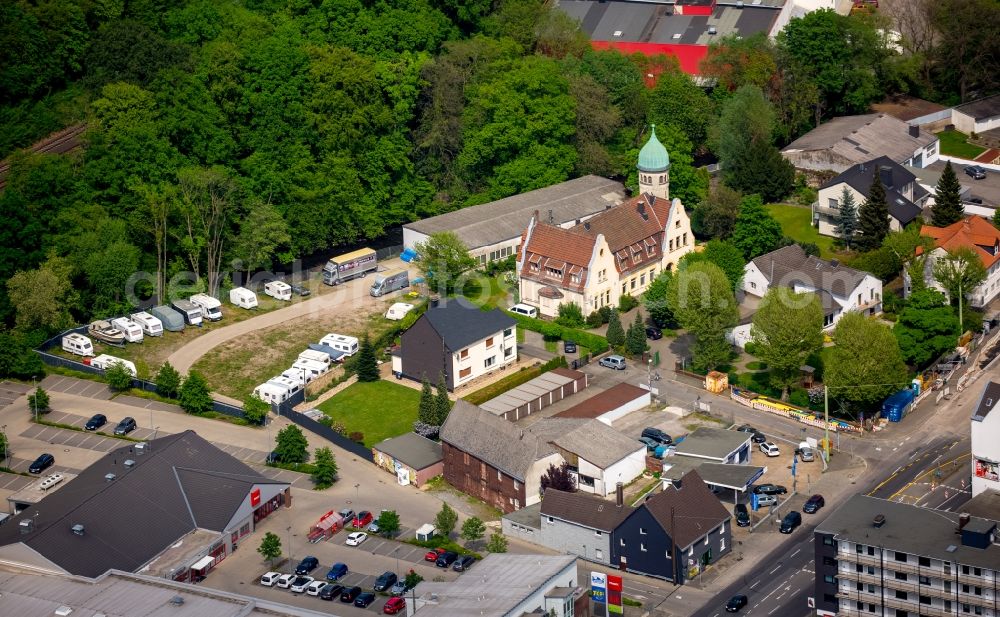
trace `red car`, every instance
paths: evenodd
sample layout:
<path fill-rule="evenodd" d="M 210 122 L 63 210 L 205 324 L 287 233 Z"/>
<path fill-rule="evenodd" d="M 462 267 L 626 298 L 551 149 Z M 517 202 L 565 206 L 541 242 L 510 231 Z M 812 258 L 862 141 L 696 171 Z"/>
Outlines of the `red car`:
<path fill-rule="evenodd" d="M 405 609 L 406 605 L 405 600 L 400 597 L 391 597 L 386 603 L 383 608 L 383 614 L 396 614 Z"/>
<path fill-rule="evenodd" d="M 432 562 L 436 562 L 440 556 L 447 551 L 443 548 L 438 548 L 427 552 L 424 557 L 425 561 Z"/>
<path fill-rule="evenodd" d="M 367 511 L 360 511 L 353 520 L 353 526 L 360 529 L 365 527 L 373 521 L 373 516 L 371 512 Z"/>

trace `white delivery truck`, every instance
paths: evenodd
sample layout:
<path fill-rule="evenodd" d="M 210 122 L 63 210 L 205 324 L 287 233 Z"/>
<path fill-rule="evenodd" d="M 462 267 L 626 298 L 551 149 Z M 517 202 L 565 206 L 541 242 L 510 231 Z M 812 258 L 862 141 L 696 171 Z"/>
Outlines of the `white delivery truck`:
<path fill-rule="evenodd" d="M 147 312 L 143 311 L 131 315 L 131 320 L 140 326 L 144 335 L 151 336 L 162 336 L 163 332 L 163 324 L 159 319 Z"/>
<path fill-rule="evenodd" d="M 138 323 L 127 317 L 119 317 L 111 320 L 111 324 L 120 332 L 124 335 L 126 341 L 131 343 L 142 342 L 144 337 L 142 328 Z"/>
<path fill-rule="evenodd" d="M 370 289 L 370 295 L 374 297 L 379 297 L 397 290 L 405 289 L 410 286 L 407 270 L 400 269 L 378 274 L 376 275 L 374 280 Z"/>
<path fill-rule="evenodd" d="M 133 377 L 137 376 L 136 368 L 133 362 L 120 358 L 105 354 L 97 356 L 90 361 L 90 365 L 105 371 L 113 365 L 116 364 L 121 364 L 126 368 Z"/>
<path fill-rule="evenodd" d="M 181 314 L 186 324 L 193 326 L 201 326 L 203 321 L 201 308 L 188 300 L 176 300 L 171 303 L 172 308 Z"/>
<path fill-rule="evenodd" d="M 353 279 L 366 276 L 370 272 L 377 271 L 377 254 L 373 249 L 365 248 L 331 258 L 323 268 L 323 282 L 328 285 L 337 285 Z"/>
<path fill-rule="evenodd" d="M 343 353 L 345 357 L 351 356 L 357 352 L 359 348 L 359 343 L 358 338 L 334 333 L 330 333 L 322 338 L 319 342 L 320 345 L 324 345 L 330 347 L 335 350 Z"/>
<path fill-rule="evenodd" d="M 331 364 L 331 358 L 329 354 L 317 350 L 307 349 L 300 353 L 297 359 L 300 360 L 308 360 L 320 363 L 329 368 Z"/>
<path fill-rule="evenodd" d="M 256 294 L 252 291 L 243 287 L 238 287 L 230 290 L 229 297 L 231 303 L 239 307 L 246 309 L 255 309 L 258 305 L 258 300 Z"/>
<path fill-rule="evenodd" d="M 385 315 L 386 318 L 392 320 L 402 320 L 408 313 L 414 309 L 414 304 L 401 303 L 393 303 L 388 310 Z"/>
<path fill-rule="evenodd" d="M 216 298 L 203 293 L 201 294 L 196 294 L 190 297 L 189 301 L 200 309 L 202 317 L 210 321 L 217 321 L 222 319 L 223 315 L 221 309 L 221 302 Z"/>
<path fill-rule="evenodd" d="M 70 333 L 62 337 L 62 349 L 67 352 L 77 355 L 84 356 L 94 356 L 94 350 L 91 340 L 87 337 L 78 333 Z"/>
<path fill-rule="evenodd" d="M 301 390 L 302 385 L 296 381 L 284 376 L 277 376 L 258 386 L 254 390 L 254 394 L 266 402 L 273 404 L 283 403 L 296 393 Z"/>
<path fill-rule="evenodd" d="M 294 362 L 291 368 L 305 372 L 307 383 L 329 371 L 329 365 L 309 360 L 305 360 L 299 359 Z"/>
<path fill-rule="evenodd" d="M 278 300 L 289 301 L 291 300 L 291 286 L 281 281 L 270 281 L 264 284 L 264 293 Z"/>

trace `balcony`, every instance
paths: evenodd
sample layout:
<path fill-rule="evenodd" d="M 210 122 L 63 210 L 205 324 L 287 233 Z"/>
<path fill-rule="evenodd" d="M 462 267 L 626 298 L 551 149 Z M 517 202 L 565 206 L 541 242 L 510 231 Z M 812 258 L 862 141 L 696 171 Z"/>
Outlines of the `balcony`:
<path fill-rule="evenodd" d="M 928 577 L 930 568 L 926 566 L 919 566 L 918 563 L 910 561 L 904 562 L 891 559 L 886 559 L 884 565 L 886 570 L 924 575 Z M 868 305 L 859 305 L 863 307 Z M 878 304 L 877 300 L 874 304 Z"/>
<path fill-rule="evenodd" d="M 988 571 L 984 571 L 984 575 L 964 574 L 960 573 L 956 576 L 959 583 L 985 588 L 988 587 L 992 588 L 994 583 L 991 577 L 987 576 Z"/>
<path fill-rule="evenodd" d="M 882 558 L 878 555 L 869 555 L 865 553 L 858 553 L 850 551 L 842 551 L 837 553 L 837 560 L 853 563 L 859 563 L 863 565 L 871 565 L 881 567 L 883 562 Z"/>
<path fill-rule="evenodd" d="M 962 592 L 960 587 L 957 596 L 957 602 L 967 604 L 993 609 L 995 605 L 994 600 L 983 595 L 977 595 L 971 592 Z"/>

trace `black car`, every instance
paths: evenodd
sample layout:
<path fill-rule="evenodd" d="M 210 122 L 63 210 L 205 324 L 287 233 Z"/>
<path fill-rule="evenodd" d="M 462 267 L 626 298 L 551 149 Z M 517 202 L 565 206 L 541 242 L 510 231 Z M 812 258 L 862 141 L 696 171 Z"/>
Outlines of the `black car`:
<path fill-rule="evenodd" d="M 95 414 L 89 419 L 85 425 L 85 429 L 88 430 L 94 431 L 103 426 L 107 423 L 107 417 L 103 414 Z"/>
<path fill-rule="evenodd" d="M 353 586 L 355 587 L 345 588 L 342 592 L 340 598 L 341 602 L 348 603 L 354 602 L 357 597 L 363 592 L 362 588 L 358 586 Z"/>
<path fill-rule="evenodd" d="M 476 560 L 473 556 L 469 555 L 465 555 L 460 557 L 453 563 L 452 568 L 454 571 L 461 572 L 468 570 L 475 562 Z"/>
<path fill-rule="evenodd" d="M 344 586 L 338 584 L 328 583 L 320 590 L 319 595 L 320 599 L 331 601 L 334 599 L 339 597 L 344 590 Z"/>
<path fill-rule="evenodd" d="M 563 349 L 564 353 L 577 353 L 577 346 L 575 342 L 570 340 L 563 341 Z"/>
<path fill-rule="evenodd" d="M 801 514 L 795 510 L 785 515 L 781 522 L 779 529 L 779 532 L 783 534 L 791 534 L 797 527 L 801 525 L 802 519 Z"/>
<path fill-rule="evenodd" d="M 28 471 L 31 473 L 40 473 L 54 464 L 54 455 L 47 453 L 41 455 L 29 466 Z"/>
<path fill-rule="evenodd" d="M 291 283 L 290 288 L 292 292 L 304 297 L 310 295 L 311 291 L 305 287 L 299 284 Z"/>
<path fill-rule="evenodd" d="M 983 167 L 976 165 L 965 166 L 965 173 L 974 179 L 978 180 L 986 178 L 986 171 Z"/>
<path fill-rule="evenodd" d="M 774 495 L 783 494 L 787 494 L 787 488 L 781 485 L 771 484 L 760 484 L 753 487 L 753 492 L 757 494 Z"/>
<path fill-rule="evenodd" d="M 307 556 L 299 563 L 295 570 L 295 575 L 306 575 L 316 568 L 320 564 L 317 558 L 313 556 Z"/>
<path fill-rule="evenodd" d="M 395 573 L 387 571 L 380 575 L 376 580 L 373 586 L 374 591 L 386 591 L 396 583 L 398 579 L 397 575 Z"/>
<path fill-rule="evenodd" d="M 136 429 L 137 425 L 135 419 L 131 417 L 124 417 L 114 429 L 114 435 L 125 435 Z"/>
<path fill-rule="evenodd" d="M 436 561 L 436 566 L 439 567 L 446 568 L 456 561 L 458 554 L 452 551 L 446 551 L 440 555 Z"/>
<path fill-rule="evenodd" d="M 758 444 L 763 443 L 767 441 L 767 439 L 764 433 L 755 430 L 753 434 L 751 439 L 753 443 Z"/>
<path fill-rule="evenodd" d="M 363 608 L 366 608 L 375 601 L 376 597 L 373 593 L 369 592 L 365 592 L 358 595 L 354 602 L 355 606 Z"/>
<path fill-rule="evenodd" d="M 742 527 L 750 526 L 751 520 L 746 504 L 735 504 L 734 511 L 737 526 Z"/>
<path fill-rule="evenodd" d="M 732 612 L 734 613 L 740 611 L 748 602 L 747 596 L 743 595 L 735 595 L 727 603 L 725 608 L 726 612 Z"/>
<path fill-rule="evenodd" d="M 671 436 L 660 429 L 653 427 L 645 427 L 641 433 L 641 437 L 651 439 L 663 445 L 671 445 L 673 442 Z"/>
<path fill-rule="evenodd" d="M 271 465 L 279 462 L 279 457 L 277 451 L 271 451 L 266 458 L 266 464 Z"/>
<path fill-rule="evenodd" d="M 811 514 L 815 513 L 826 504 L 822 495 L 814 494 L 807 500 L 802 509 L 803 512 Z"/>
<path fill-rule="evenodd" d="M 645 327 L 645 333 L 647 338 L 653 340 L 658 340 L 662 338 L 662 332 L 659 328 L 650 325 Z"/>
<path fill-rule="evenodd" d="M 736 430 L 740 432 L 751 433 L 755 433 L 760 431 L 751 425 L 747 424 L 742 424 L 744 425 L 739 426 Z"/>

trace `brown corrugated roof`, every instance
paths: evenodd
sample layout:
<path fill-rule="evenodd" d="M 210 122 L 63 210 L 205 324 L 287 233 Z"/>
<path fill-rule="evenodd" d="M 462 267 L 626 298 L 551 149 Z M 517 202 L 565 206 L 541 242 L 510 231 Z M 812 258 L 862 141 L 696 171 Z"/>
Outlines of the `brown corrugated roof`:
<path fill-rule="evenodd" d="M 567 492 L 551 488 L 546 490 L 541 503 L 541 516 L 549 516 L 590 528 L 610 533 L 618 527 L 634 510 L 631 506 L 625 505 L 618 507 L 615 502 L 606 500 L 591 494 L 579 492 Z"/>
<path fill-rule="evenodd" d="M 691 471 L 682 478 L 679 489 L 671 484 L 663 491 L 647 499 L 643 506 L 651 513 L 661 526 L 674 540 L 678 548 L 684 549 L 711 531 L 730 518 L 729 512 L 709 489 L 697 471 Z"/>
<path fill-rule="evenodd" d="M 557 414 L 556 417 L 571 418 L 596 418 L 640 397 L 648 396 L 648 391 L 633 385 L 622 382 L 607 390 L 589 398 L 578 404 Z"/>

